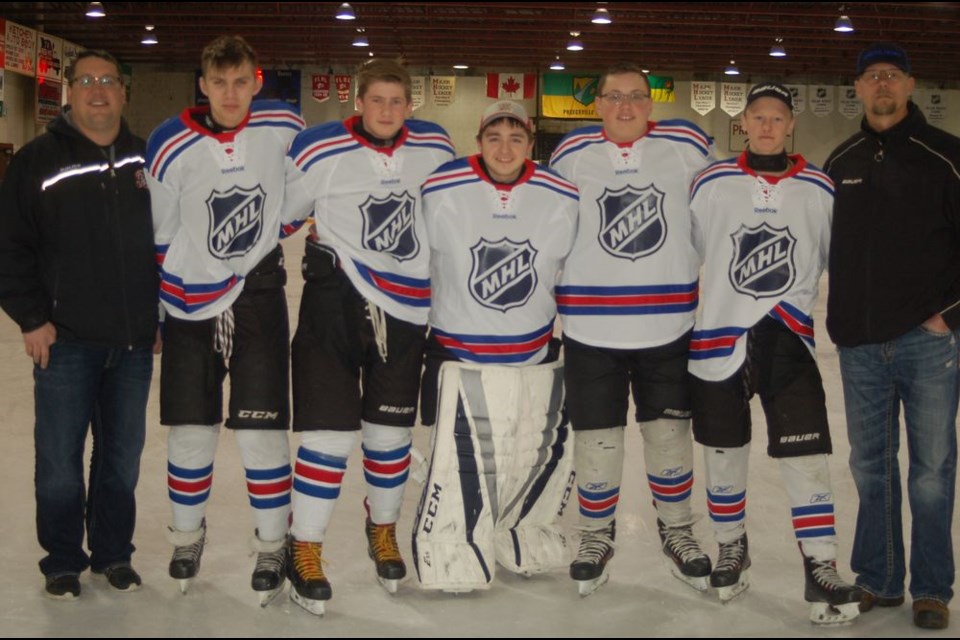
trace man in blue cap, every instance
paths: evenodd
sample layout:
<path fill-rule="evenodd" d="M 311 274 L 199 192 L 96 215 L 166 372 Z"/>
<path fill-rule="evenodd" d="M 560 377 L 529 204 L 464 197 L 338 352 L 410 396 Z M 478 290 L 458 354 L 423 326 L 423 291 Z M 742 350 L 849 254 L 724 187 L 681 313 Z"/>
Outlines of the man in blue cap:
<path fill-rule="evenodd" d="M 824 165 L 836 188 L 829 266 L 831 277 L 826 328 L 838 346 L 851 451 L 850 465 L 861 498 L 851 563 L 859 585 L 867 592 L 860 609 L 900 606 L 904 601 L 905 560 L 901 517 L 901 484 L 898 462 L 900 409 L 903 405 L 909 455 L 908 495 L 912 514 L 910 584 L 915 624 L 922 628 L 947 628 L 954 575 L 951 529 L 956 480 L 958 381 L 958 333 L 960 318 L 960 139 L 929 125 L 918 108 L 909 100 L 915 85 L 908 56 L 897 44 L 874 44 L 859 55 L 855 88 L 866 112 L 859 132 L 839 146 Z"/>

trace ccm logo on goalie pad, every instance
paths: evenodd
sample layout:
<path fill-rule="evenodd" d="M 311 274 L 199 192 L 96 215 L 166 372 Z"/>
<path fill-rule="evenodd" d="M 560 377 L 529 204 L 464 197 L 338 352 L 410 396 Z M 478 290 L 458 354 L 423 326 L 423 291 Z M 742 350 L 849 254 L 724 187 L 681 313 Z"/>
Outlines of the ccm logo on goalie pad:
<path fill-rule="evenodd" d="M 266 193 L 259 184 L 249 189 L 235 187 L 225 192 L 214 191 L 206 201 L 209 217 L 208 249 L 215 258 L 222 259 L 243 256 L 258 242 L 262 233 L 264 204 L 266 199 Z"/>
<path fill-rule="evenodd" d="M 497 241 L 482 239 L 471 248 L 472 264 L 469 280 L 469 287 L 472 297 L 480 304 L 489 308 L 505 312 L 511 308 L 522 306 L 527 302 L 536 288 L 538 280 L 534 264 L 538 252 L 528 240 L 520 243 L 504 238 Z"/>
<path fill-rule="evenodd" d="M 429 497 L 427 506 L 424 517 L 422 529 L 425 533 L 430 533 L 433 528 L 436 516 L 439 510 L 440 500 L 442 488 L 439 484 L 434 483 Z"/>
<path fill-rule="evenodd" d="M 279 412 L 267 411 L 262 411 L 240 410 L 237 414 L 237 418 L 259 420 L 274 420 L 279 418 Z"/>

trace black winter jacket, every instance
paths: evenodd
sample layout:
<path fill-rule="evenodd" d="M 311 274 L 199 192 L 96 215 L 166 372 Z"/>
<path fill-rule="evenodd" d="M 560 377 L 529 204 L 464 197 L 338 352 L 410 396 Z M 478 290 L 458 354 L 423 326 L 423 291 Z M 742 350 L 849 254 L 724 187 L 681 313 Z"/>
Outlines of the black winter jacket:
<path fill-rule="evenodd" d="M 112 347 L 148 346 L 153 343 L 157 326 L 158 287 L 149 193 L 143 172 L 145 143 L 122 124 L 119 136 L 111 147 L 102 148 L 77 131 L 63 114 L 48 126 L 48 132 L 28 143 L 13 158 L 0 191 L 0 306 L 26 333 L 51 321 L 57 329 L 58 339 Z"/>
<path fill-rule="evenodd" d="M 960 139 L 928 124 L 919 109 L 911 102 L 907 118 L 881 134 L 870 129 L 865 118 L 860 131 L 838 147 L 823 166 L 834 182 L 836 191 L 829 262 L 829 288 L 827 326 L 831 339 L 841 347 L 874 344 L 896 339 L 939 312 L 951 329 L 960 329 Z"/>

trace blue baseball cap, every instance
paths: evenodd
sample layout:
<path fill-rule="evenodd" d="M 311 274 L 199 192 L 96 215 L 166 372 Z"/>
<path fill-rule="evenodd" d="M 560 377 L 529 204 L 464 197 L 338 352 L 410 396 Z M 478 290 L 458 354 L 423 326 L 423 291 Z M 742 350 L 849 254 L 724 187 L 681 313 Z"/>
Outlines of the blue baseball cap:
<path fill-rule="evenodd" d="M 867 68 L 876 63 L 885 62 L 891 63 L 907 74 L 911 74 L 911 67 L 909 59 L 905 51 L 897 45 L 892 43 L 875 43 L 860 53 L 858 57 L 857 66 L 857 76 L 863 74 Z"/>

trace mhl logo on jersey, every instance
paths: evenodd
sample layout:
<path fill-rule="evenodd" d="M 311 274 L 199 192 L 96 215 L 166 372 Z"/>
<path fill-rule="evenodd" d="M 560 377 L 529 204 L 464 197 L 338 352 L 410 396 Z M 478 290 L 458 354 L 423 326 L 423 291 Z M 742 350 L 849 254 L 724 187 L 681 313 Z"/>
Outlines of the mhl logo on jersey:
<path fill-rule="evenodd" d="M 601 218 L 599 237 L 600 244 L 607 252 L 617 257 L 635 260 L 655 252 L 664 243 L 667 229 L 663 209 L 664 194 L 652 184 L 639 190 L 629 185 L 617 191 L 606 189 L 598 200 Z"/>
<path fill-rule="evenodd" d="M 469 287 L 471 294 L 477 302 L 486 307 L 506 312 L 510 308 L 521 306 L 527 302 L 536 288 L 538 280 L 533 264 L 538 251 L 527 240 L 520 244 L 505 238 L 495 242 L 482 239 L 471 248 L 472 264 L 469 279 Z"/>
<path fill-rule="evenodd" d="M 420 246 L 415 232 L 414 221 L 416 199 L 407 192 L 400 194 L 391 194 L 384 198 L 369 197 L 360 207 L 363 221 L 363 245 L 369 250 L 388 254 L 400 261 L 410 260 L 418 255 Z"/>
<path fill-rule="evenodd" d="M 764 223 L 757 227 L 748 228 L 744 226 L 730 236 L 734 244 L 734 252 L 729 271 L 730 281 L 735 290 L 757 299 L 777 296 L 789 290 L 795 280 L 794 249 L 796 242 L 788 228 L 776 229 Z"/>
<path fill-rule="evenodd" d="M 208 242 L 211 254 L 219 259 L 226 259 L 245 255 L 260 240 L 263 224 L 263 217 L 266 193 L 259 184 L 252 188 L 234 187 L 225 192 L 214 191 L 206 201 L 209 214 L 210 226 Z"/>

